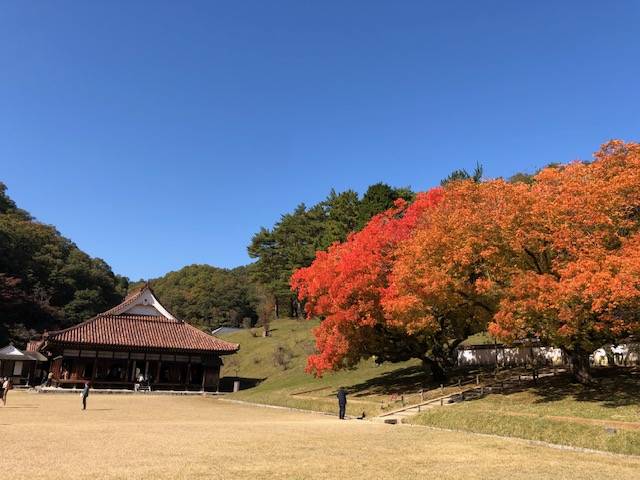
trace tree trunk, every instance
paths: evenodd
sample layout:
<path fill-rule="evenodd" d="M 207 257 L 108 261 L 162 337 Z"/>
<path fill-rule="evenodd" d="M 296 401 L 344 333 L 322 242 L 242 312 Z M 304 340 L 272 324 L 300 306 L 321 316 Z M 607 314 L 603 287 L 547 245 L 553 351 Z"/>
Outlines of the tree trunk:
<path fill-rule="evenodd" d="M 275 318 L 278 319 L 279 317 L 279 303 L 278 298 L 276 295 L 274 298 L 274 308 Z"/>
<path fill-rule="evenodd" d="M 422 363 L 425 370 L 429 369 L 431 373 L 433 380 L 437 383 L 442 383 L 446 381 L 448 377 L 445 368 L 436 361 L 435 361 L 430 358 L 426 357 L 422 359 Z"/>
<path fill-rule="evenodd" d="M 591 383 L 593 379 L 590 368 L 589 353 L 580 348 L 575 348 L 567 351 L 570 365 L 570 370 L 575 379 L 580 383 L 585 384 Z"/>

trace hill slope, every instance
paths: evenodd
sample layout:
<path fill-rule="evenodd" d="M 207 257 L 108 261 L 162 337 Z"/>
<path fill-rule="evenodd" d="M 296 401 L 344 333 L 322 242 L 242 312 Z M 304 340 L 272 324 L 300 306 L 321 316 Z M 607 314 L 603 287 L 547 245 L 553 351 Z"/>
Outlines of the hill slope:
<path fill-rule="evenodd" d="M 335 392 L 340 385 L 349 390 L 348 415 L 359 415 L 364 411 L 369 415 L 375 414 L 383 408 L 389 408 L 401 400 L 394 395 L 405 392 L 418 392 L 429 380 L 422 370 L 418 361 L 378 365 L 372 360 L 363 361 L 356 368 L 328 374 L 321 378 L 316 378 L 304 372 L 307 356 L 312 353 L 314 344 L 311 330 L 319 322 L 310 320 L 283 319 L 272 322 L 272 336 L 266 338 L 255 336 L 249 330 L 221 336 L 226 340 L 241 343 L 239 354 L 225 358 L 224 376 L 226 389 L 234 376 L 241 379 L 243 390 L 229 397 L 254 402 L 321 411 L 333 412 L 336 408 Z M 256 329 L 254 334 L 262 334 L 261 330 Z"/>
<path fill-rule="evenodd" d="M 101 259 L 91 257 L 82 251 L 70 240 L 64 237 L 52 226 L 38 222 L 27 212 L 19 208 L 6 193 L 6 186 L 0 182 L 0 347 L 10 340 L 23 347 L 30 336 L 45 329 L 50 330 L 75 324 L 111 307 L 121 301 L 127 288 L 128 280 L 113 273 L 109 265 Z"/>

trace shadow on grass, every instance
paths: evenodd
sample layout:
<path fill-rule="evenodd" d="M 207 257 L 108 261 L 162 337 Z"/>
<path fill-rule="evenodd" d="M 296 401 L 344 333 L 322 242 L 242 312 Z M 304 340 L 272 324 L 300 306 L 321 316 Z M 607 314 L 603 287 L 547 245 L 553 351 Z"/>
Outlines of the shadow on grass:
<path fill-rule="evenodd" d="M 524 381 L 520 384 L 511 384 L 502 392 L 496 394 L 509 395 L 524 392 L 529 392 L 537 397 L 532 403 L 542 404 L 570 399 L 580 402 L 591 402 L 598 403 L 605 407 L 612 408 L 627 406 L 640 405 L 640 370 L 633 368 L 610 367 L 612 368 L 593 368 L 594 383 L 587 385 L 580 384 L 568 373 L 562 373 L 555 376 L 541 378 L 535 383 L 531 381 Z M 485 396 L 480 395 L 464 400 L 471 401 L 481 399 Z"/>
<path fill-rule="evenodd" d="M 571 398 L 577 401 L 601 403 L 603 406 L 612 408 L 633 405 L 640 405 L 640 378 L 636 370 L 621 368 L 601 368 L 593 370 L 594 382 L 588 386 L 575 382 L 569 374 L 549 378 L 545 383 L 541 382 L 533 388 L 535 394 L 539 396 L 537 403 L 551 402 Z"/>
<path fill-rule="evenodd" d="M 391 394 L 398 394 L 417 391 L 423 388 L 434 387 L 429 373 L 419 366 L 412 366 L 385 373 L 361 383 L 347 387 L 347 392 L 356 397 L 374 394 L 384 395 Z"/>
<path fill-rule="evenodd" d="M 431 373 L 423 369 L 420 365 L 416 365 L 391 371 L 370 379 L 361 383 L 346 387 L 348 393 L 356 397 L 360 396 L 375 395 L 386 395 L 416 393 L 423 389 L 426 391 L 439 388 L 441 383 L 433 380 Z M 475 378 L 475 374 L 479 372 L 480 368 L 454 368 L 448 371 L 448 380 L 443 384 L 446 386 L 456 385 L 459 379 L 463 381 Z"/>

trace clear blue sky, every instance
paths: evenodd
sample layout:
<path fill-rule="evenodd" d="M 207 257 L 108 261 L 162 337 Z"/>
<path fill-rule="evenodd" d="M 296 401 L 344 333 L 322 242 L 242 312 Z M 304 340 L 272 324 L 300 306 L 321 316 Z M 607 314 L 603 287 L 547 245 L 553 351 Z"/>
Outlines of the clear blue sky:
<path fill-rule="evenodd" d="M 311 204 L 321 200 L 331 188 L 364 191 L 368 185 L 380 181 L 424 191 L 453 170 L 482 163 L 488 176 L 505 176 L 552 162 L 586 158 L 606 139 L 638 140 L 640 129 L 640 2 L 633 1 L 446 2 L 304 1 L 174 2 L 65 2 L 1 1 L 0 6 L 0 177 L 15 200 L 42 221 L 53 225 L 91 255 L 103 258 L 118 272 L 134 279 L 154 277 L 194 262 L 231 267 L 249 262 L 245 247 L 260 225 L 269 226 L 300 202 Z"/>

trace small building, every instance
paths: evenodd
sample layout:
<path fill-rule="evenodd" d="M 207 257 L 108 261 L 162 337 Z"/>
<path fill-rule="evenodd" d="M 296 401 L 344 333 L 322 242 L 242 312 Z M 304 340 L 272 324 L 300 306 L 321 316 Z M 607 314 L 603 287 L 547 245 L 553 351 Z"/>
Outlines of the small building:
<path fill-rule="evenodd" d="M 35 351 L 22 351 L 12 345 L 8 345 L 0 349 L 0 378 L 6 377 L 11 378 L 13 384 L 18 385 L 22 384 L 27 385 L 36 383 L 41 381 L 42 374 L 41 367 L 48 359 L 40 353 Z"/>
<path fill-rule="evenodd" d="M 31 343 L 29 349 L 45 353 L 51 362 L 50 367 L 56 386 L 74 386 L 89 380 L 95 388 L 132 388 L 142 380 L 154 389 L 187 390 L 216 390 L 218 386 L 222 356 L 238 352 L 239 345 L 216 338 L 173 316 L 158 300 L 148 284 L 129 294 L 121 304 L 82 323 L 62 330 L 45 333 L 40 341 Z"/>

